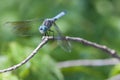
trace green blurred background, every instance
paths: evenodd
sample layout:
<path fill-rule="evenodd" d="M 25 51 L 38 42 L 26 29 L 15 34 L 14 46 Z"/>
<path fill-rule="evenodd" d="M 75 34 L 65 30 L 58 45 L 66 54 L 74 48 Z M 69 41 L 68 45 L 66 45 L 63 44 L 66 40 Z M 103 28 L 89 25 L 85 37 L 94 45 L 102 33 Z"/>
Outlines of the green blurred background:
<path fill-rule="evenodd" d="M 56 22 L 60 28 L 64 35 L 69 36 L 85 38 L 85 39 L 101 44 L 103 44 L 109 47 L 115 49 L 119 54 L 120 50 L 120 0 L 4 0 L 0 2 L 0 25 L 1 23 L 0 30 L 0 69 L 2 69 L 7 68 L 20 62 L 25 59 L 40 42 L 41 40 L 41 35 L 38 30 L 38 26 L 34 26 L 34 30 L 30 30 L 34 32 L 34 35 L 29 37 L 18 37 L 13 35 L 15 34 L 10 33 L 8 29 L 9 27 L 5 28 L 4 24 L 8 21 L 17 21 L 33 19 L 46 18 L 52 17 L 62 11 L 67 11 L 67 15 L 66 15 Z M 105 80 L 114 75 L 119 74 L 120 70 L 120 69 L 119 65 L 112 66 L 94 67 L 90 67 L 83 66 L 75 67 L 60 69 L 57 67 L 56 63 L 63 61 L 71 60 L 86 59 L 102 59 L 111 58 L 111 56 L 106 54 L 104 52 L 88 46 L 85 46 L 76 42 L 71 42 L 72 46 L 72 52 L 68 53 L 64 51 L 58 46 L 56 41 L 51 41 L 48 43 L 41 49 L 39 51 L 31 60 L 24 65 L 18 69 L 11 72 L 0 74 L 0 80 Z M 39 25 L 41 24 L 40 22 Z"/>

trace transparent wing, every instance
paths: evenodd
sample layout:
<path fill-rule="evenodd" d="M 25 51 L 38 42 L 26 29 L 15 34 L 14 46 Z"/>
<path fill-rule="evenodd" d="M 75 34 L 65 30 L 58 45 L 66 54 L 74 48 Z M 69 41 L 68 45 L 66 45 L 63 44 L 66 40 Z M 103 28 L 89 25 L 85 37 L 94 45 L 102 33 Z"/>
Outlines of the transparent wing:
<path fill-rule="evenodd" d="M 41 26 L 41 21 L 44 19 L 37 19 L 35 20 L 31 20 L 21 21 L 11 22 L 7 22 L 4 24 L 6 29 L 8 29 L 14 34 L 18 36 L 29 36 L 33 35 L 38 31 L 39 33 L 38 28 L 40 24 Z"/>
<path fill-rule="evenodd" d="M 62 48 L 66 51 L 69 52 L 71 52 L 71 45 L 69 41 L 62 39 L 61 41 L 61 38 L 65 38 L 64 37 L 58 26 L 57 27 L 56 23 L 53 23 L 56 30 L 58 34 L 58 43 L 61 47 Z"/>

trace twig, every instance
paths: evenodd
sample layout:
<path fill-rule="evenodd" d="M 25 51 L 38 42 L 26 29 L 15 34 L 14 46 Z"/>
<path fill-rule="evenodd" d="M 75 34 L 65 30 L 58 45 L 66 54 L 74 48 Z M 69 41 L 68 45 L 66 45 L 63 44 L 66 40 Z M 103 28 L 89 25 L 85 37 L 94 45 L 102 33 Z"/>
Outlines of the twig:
<path fill-rule="evenodd" d="M 83 44 L 91 46 L 97 48 L 106 52 L 112 56 L 120 60 L 120 58 L 117 54 L 115 50 L 109 48 L 103 45 L 100 45 L 93 42 L 88 41 L 84 39 L 75 37 L 64 37 L 64 40 L 65 39 L 69 41 L 73 41 L 83 43 Z M 44 37 L 44 39 L 42 39 L 42 41 L 33 51 L 29 56 L 18 64 L 13 66 L 6 69 L 0 70 L 0 73 L 11 71 L 16 69 L 23 65 L 27 62 L 37 53 L 40 48 L 48 42 L 48 40 L 55 40 L 59 38 L 56 38 L 58 37 L 54 38 L 51 36 L 47 37 Z M 63 39 L 63 38 L 62 38 L 62 39 Z"/>
<path fill-rule="evenodd" d="M 18 64 L 13 66 L 6 69 L 0 70 L 0 73 L 11 71 L 16 69 L 23 65 L 31 59 L 38 51 L 43 45 L 47 43 L 48 39 L 49 38 L 44 38 L 41 43 L 37 46 L 29 56 Z"/>
<path fill-rule="evenodd" d="M 115 65 L 120 63 L 120 61 L 118 59 L 114 59 L 110 58 L 112 59 L 96 59 L 90 60 L 92 59 L 78 60 L 72 60 L 60 62 L 56 65 L 61 69 L 62 68 L 74 67 L 77 66 L 102 66 Z"/>
<path fill-rule="evenodd" d="M 96 43 L 88 41 L 82 38 L 68 37 L 66 37 L 67 40 L 76 41 L 84 44 L 87 45 L 97 48 L 106 52 L 111 55 L 111 56 L 116 58 L 120 60 L 120 56 L 118 56 L 116 51 L 112 49 L 111 49 L 104 45 L 100 45 Z"/>
<path fill-rule="evenodd" d="M 117 74 L 113 76 L 105 80 L 120 80 L 120 74 Z"/>
<path fill-rule="evenodd" d="M 120 57 L 118 56 L 116 51 L 112 49 L 111 49 L 104 45 L 100 45 L 94 42 L 89 41 L 82 38 L 74 37 L 70 37 L 66 36 L 68 37 L 64 37 L 64 40 L 73 41 L 81 43 L 85 45 L 91 46 L 104 51 L 106 52 L 113 57 L 114 57 L 120 60 Z M 53 39 L 53 37 L 47 37 L 52 40 L 53 40 Z M 58 37 L 54 38 L 55 39 L 59 39 L 57 38 Z M 63 39 L 63 38 L 62 37 L 62 39 Z"/>

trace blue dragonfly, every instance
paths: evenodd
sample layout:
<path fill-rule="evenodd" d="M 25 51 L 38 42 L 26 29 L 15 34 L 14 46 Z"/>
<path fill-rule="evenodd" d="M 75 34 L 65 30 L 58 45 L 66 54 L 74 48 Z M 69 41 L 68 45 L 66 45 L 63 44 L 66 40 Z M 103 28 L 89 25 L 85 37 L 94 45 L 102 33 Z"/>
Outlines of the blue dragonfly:
<path fill-rule="evenodd" d="M 64 39 L 64 36 L 58 26 L 55 22 L 57 20 L 66 14 L 65 12 L 62 12 L 60 13 L 54 17 L 53 18 L 49 18 L 45 19 L 44 20 L 43 22 L 42 25 L 39 26 L 39 32 L 44 36 L 49 36 L 48 32 L 49 33 L 52 32 L 53 34 L 53 38 L 54 36 L 54 31 L 51 30 L 51 28 L 53 25 L 56 31 L 58 36 L 57 35 L 57 39 L 58 43 L 61 47 L 62 48 L 66 51 L 69 52 L 71 52 L 71 46 L 70 42 Z M 39 24 L 41 20 L 43 20 L 44 19 L 35 19 L 37 20 L 28 20 L 24 21 L 12 22 L 7 22 L 7 24 L 13 26 L 12 31 L 13 29 L 13 33 L 14 31 L 16 35 L 17 34 L 21 36 L 29 36 L 30 35 L 29 31 L 30 29 L 29 25 L 30 26 L 32 23 L 33 22 L 39 22 Z M 34 28 L 31 28 L 32 30 L 36 27 L 32 27 Z M 37 26 L 39 25 L 35 25 L 33 26 Z M 37 31 L 35 30 L 34 30 L 35 32 Z M 29 33 L 29 35 L 27 34 Z M 30 33 L 32 34 L 34 33 Z"/>

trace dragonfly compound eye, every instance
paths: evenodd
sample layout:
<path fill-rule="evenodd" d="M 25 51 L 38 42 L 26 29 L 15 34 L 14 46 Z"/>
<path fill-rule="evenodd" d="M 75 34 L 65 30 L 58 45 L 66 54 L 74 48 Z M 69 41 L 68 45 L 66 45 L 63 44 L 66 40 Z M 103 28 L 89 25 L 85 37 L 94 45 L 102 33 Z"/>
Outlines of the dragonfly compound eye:
<path fill-rule="evenodd" d="M 47 33 L 45 32 L 49 29 L 45 26 L 43 25 L 39 27 L 39 30 L 41 34 Z"/>
<path fill-rule="evenodd" d="M 43 30 L 43 28 L 40 28 L 40 30 Z"/>

